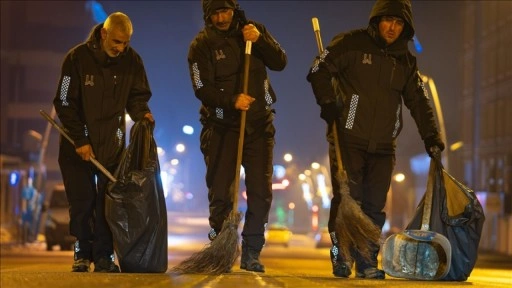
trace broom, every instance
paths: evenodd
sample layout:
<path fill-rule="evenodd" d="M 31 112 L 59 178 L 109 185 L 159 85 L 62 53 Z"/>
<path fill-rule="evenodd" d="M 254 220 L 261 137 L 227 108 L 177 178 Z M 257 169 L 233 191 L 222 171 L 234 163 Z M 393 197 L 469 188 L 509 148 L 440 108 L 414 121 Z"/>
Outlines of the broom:
<path fill-rule="evenodd" d="M 184 273 L 200 273 L 213 274 L 217 275 L 223 273 L 230 272 L 235 261 L 240 254 L 238 227 L 242 217 L 242 213 L 237 211 L 238 199 L 238 189 L 240 181 L 240 172 L 245 131 L 246 111 L 242 109 L 241 115 L 236 167 L 235 181 L 232 187 L 233 201 L 233 208 L 228 217 L 224 222 L 221 231 L 213 241 L 205 246 L 202 250 L 194 254 L 189 258 L 185 260 L 177 266 L 171 269 L 171 272 Z M 243 93 L 248 94 L 249 69 L 252 41 L 246 41 L 245 59 L 244 66 Z"/>
<path fill-rule="evenodd" d="M 57 129 L 60 134 L 64 137 L 74 146 L 75 146 L 73 139 L 67 134 L 63 127 L 59 126 L 55 121 L 52 116 L 48 115 L 44 110 L 40 110 L 40 114 L 55 128 Z M 103 173 L 111 181 L 115 183 L 117 180 L 104 166 L 93 157 L 90 157 L 90 162 Z"/>
<path fill-rule="evenodd" d="M 334 140 L 336 159 L 338 170 L 335 179 L 340 185 L 341 201 L 338 207 L 338 211 L 335 223 L 336 223 L 335 231 L 339 238 L 339 251 L 343 259 L 351 259 L 350 249 L 356 249 L 365 260 L 369 261 L 372 253 L 372 248 L 380 245 L 380 237 L 381 231 L 361 209 L 360 205 L 350 196 L 350 192 L 348 184 L 348 178 L 342 164 L 340 146 L 336 121 L 333 122 L 332 132 Z M 312 18 L 313 30 L 314 30 L 320 56 L 323 52 L 323 46 L 320 33 L 318 18 Z"/>

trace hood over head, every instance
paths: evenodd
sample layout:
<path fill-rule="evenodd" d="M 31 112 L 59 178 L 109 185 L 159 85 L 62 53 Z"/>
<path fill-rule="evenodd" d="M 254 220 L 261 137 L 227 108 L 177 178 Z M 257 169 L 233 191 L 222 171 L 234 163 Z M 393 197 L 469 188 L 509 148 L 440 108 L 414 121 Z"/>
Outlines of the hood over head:
<path fill-rule="evenodd" d="M 404 29 L 400 37 L 410 41 L 413 37 L 415 32 L 414 28 L 412 12 L 412 6 L 410 0 L 377 0 L 374 5 L 370 14 L 370 21 L 369 19 L 370 26 L 373 26 L 378 32 L 378 26 L 381 16 L 392 16 L 401 17 L 405 22 Z"/>
<path fill-rule="evenodd" d="M 224 8 L 228 8 L 236 10 L 239 9 L 239 4 L 238 6 L 237 0 L 202 0 L 203 16 L 204 20 L 207 21 L 210 16 L 211 15 L 218 9 Z"/>

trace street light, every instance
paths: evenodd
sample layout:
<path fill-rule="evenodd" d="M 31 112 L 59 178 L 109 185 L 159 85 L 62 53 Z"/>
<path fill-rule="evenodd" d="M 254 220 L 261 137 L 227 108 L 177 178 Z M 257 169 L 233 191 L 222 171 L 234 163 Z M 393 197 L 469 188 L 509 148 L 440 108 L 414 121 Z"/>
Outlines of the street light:
<path fill-rule="evenodd" d="M 194 133 L 194 128 L 192 126 L 188 125 L 184 125 L 182 128 L 182 132 L 187 135 L 193 135 Z"/>
<path fill-rule="evenodd" d="M 178 153 L 182 153 L 184 152 L 186 148 L 184 144 L 180 143 L 176 145 L 175 148 Z"/>
<path fill-rule="evenodd" d="M 291 228 L 293 226 L 294 222 L 294 215 L 295 203 L 291 202 L 288 205 L 288 227 Z"/>
<path fill-rule="evenodd" d="M 450 151 L 456 151 L 463 147 L 464 144 L 463 141 L 460 141 L 456 142 L 450 145 Z"/>
<path fill-rule="evenodd" d="M 430 89 L 434 105 L 435 110 L 439 125 L 441 137 L 442 141 L 447 145 L 448 145 L 445 126 L 444 121 L 441 104 L 439 98 L 434 80 L 428 76 L 423 74 L 421 77 L 423 82 L 427 83 Z M 447 154 L 449 149 L 445 149 L 443 160 L 444 164 L 446 170 L 449 170 L 448 159 Z"/>
<path fill-rule="evenodd" d="M 316 174 L 316 176 L 317 190 L 322 200 L 322 208 L 330 208 L 330 201 L 329 192 L 333 190 L 331 188 L 328 192 L 328 187 L 332 187 L 329 181 L 329 174 L 325 166 L 322 165 L 317 162 L 312 162 L 311 166 L 314 171 L 321 171 Z"/>
<path fill-rule="evenodd" d="M 399 183 L 403 182 L 405 179 L 405 175 L 402 173 L 398 173 L 393 176 L 393 180 Z"/>
<path fill-rule="evenodd" d="M 308 206 L 309 209 L 313 208 L 312 207 L 312 191 L 311 191 L 314 186 L 309 175 L 310 173 L 300 173 L 298 177 L 302 182 L 301 186 L 303 193 L 303 197 Z"/>

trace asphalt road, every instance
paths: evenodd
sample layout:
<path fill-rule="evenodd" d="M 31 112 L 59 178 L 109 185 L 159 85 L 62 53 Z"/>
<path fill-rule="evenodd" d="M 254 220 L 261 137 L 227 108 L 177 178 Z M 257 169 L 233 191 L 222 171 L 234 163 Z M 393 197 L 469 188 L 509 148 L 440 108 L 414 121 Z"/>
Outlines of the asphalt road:
<path fill-rule="evenodd" d="M 46 251 L 44 244 L 16 245 L 2 245 L 0 261 L 0 283 L 2 288 L 37 287 L 161 287 L 300 287 L 425 287 L 457 287 L 470 285 L 476 287 L 512 287 L 512 258 L 501 255 L 481 254 L 475 268 L 467 282 L 458 282 L 415 281 L 388 277 L 384 280 L 369 280 L 352 278 L 346 279 L 332 277 L 328 249 L 314 249 L 312 237 L 305 235 L 295 235 L 288 248 L 277 246 L 267 246 L 262 253 L 261 258 L 266 267 L 266 273 L 247 272 L 238 268 L 238 260 L 230 273 L 218 275 L 192 274 L 179 275 L 170 273 L 154 274 L 127 273 L 115 274 L 91 273 L 71 273 L 72 251 Z M 203 240 L 192 240 L 185 237 L 169 237 L 169 269 L 203 248 Z"/>

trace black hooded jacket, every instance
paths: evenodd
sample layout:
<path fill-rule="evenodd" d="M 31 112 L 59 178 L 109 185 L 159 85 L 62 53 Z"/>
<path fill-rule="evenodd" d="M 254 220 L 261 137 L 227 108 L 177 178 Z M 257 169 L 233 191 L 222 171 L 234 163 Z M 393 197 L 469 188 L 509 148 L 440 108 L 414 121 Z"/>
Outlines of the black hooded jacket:
<path fill-rule="evenodd" d="M 202 102 L 201 111 L 202 121 L 208 120 L 237 130 L 240 124 L 240 111 L 235 109 L 234 105 L 237 95 L 243 92 L 243 79 L 245 44 L 241 30 L 243 25 L 239 23 L 240 10 L 236 9 L 230 29 L 226 31 L 219 31 L 212 25 L 207 17 L 209 10 L 205 9 L 205 26 L 190 44 L 188 59 L 190 74 L 195 95 Z M 288 62 L 285 52 L 262 24 L 252 21 L 246 23 L 254 24 L 261 34 L 257 41 L 252 44 L 249 75 L 248 94 L 256 99 L 247 112 L 247 121 L 246 127 L 248 131 L 264 123 L 272 111 L 271 106 L 277 99 L 270 83 L 266 68 L 277 71 L 283 70 Z"/>
<path fill-rule="evenodd" d="M 314 61 L 307 78 L 311 83 L 318 105 L 336 102 L 340 103 L 342 111 L 341 126 L 343 144 L 378 153 L 394 153 L 396 145 L 395 141 L 403 126 L 402 109 L 403 104 L 408 108 L 417 126 L 422 139 L 438 134 L 434 116 L 424 84 L 420 77 L 415 57 L 408 50 L 408 43 L 414 35 L 414 30 L 411 5 L 409 1 L 401 0 L 377 0 L 370 15 L 369 26 L 365 29 L 355 30 L 335 36 L 322 55 Z M 380 37 L 378 27 L 380 19 L 384 15 L 402 17 L 406 23 L 401 35 L 395 42 L 388 46 L 384 40 Z"/>
<path fill-rule="evenodd" d="M 67 54 L 62 65 L 62 70 L 56 95 L 53 102 L 58 116 L 68 134 L 75 143 L 75 147 L 80 147 L 87 144 L 91 145 L 98 161 L 107 167 L 118 163 L 125 146 L 125 110 L 129 113 L 130 117 L 135 121 L 141 120 L 145 114 L 150 112 L 148 105 L 151 93 L 142 60 L 134 49 L 127 47 L 117 58 L 110 58 L 100 47 L 100 31 L 104 24 L 100 24 L 93 28 L 87 41 L 71 49 Z"/>

